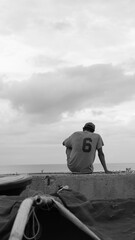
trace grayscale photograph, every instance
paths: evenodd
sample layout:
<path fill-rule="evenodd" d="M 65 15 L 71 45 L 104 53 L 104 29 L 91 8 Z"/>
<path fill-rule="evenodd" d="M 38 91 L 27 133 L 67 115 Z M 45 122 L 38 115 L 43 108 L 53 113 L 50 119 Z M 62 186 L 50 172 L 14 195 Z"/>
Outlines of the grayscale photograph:
<path fill-rule="evenodd" d="M 135 100 L 135 0 L 0 0 L 0 149 L 0 240 L 51 240 L 55 238 L 61 240 L 135 240 Z"/>

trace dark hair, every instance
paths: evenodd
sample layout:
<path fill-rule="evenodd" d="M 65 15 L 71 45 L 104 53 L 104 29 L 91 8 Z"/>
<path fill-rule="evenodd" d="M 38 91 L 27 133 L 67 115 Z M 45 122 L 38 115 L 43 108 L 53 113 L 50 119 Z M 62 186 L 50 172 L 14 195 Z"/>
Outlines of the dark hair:
<path fill-rule="evenodd" d="M 91 122 L 89 122 L 85 124 L 83 128 L 83 131 L 88 130 L 86 131 L 94 132 L 95 130 L 95 125 Z"/>
<path fill-rule="evenodd" d="M 83 131 L 88 130 L 86 131 L 94 132 L 96 130 L 91 127 L 83 127 Z"/>

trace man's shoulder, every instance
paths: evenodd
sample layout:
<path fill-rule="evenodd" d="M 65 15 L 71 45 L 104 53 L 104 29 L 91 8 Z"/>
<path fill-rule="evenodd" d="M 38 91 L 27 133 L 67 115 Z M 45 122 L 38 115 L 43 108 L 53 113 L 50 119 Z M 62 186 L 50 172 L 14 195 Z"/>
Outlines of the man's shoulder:
<path fill-rule="evenodd" d="M 85 132 L 83 131 L 78 131 L 74 132 L 71 136 L 72 137 L 82 136 L 82 137 L 86 136 Z M 95 133 L 90 133 L 92 138 L 92 135 L 95 139 L 96 138 L 100 139 L 98 138 L 102 139 L 101 135 L 97 133 L 93 132 Z"/>
<path fill-rule="evenodd" d="M 100 134 L 95 132 L 92 134 L 99 136 L 100 136 Z"/>
<path fill-rule="evenodd" d="M 104 146 L 104 143 L 102 138 L 100 134 L 96 133 L 94 133 L 95 135 L 96 140 L 97 138 L 98 143 L 100 146 L 99 145 L 98 149 L 103 146 Z"/>
<path fill-rule="evenodd" d="M 98 138 L 102 138 L 100 134 L 96 133 L 93 133 L 94 136 Z"/>
<path fill-rule="evenodd" d="M 72 134 L 73 135 L 80 135 L 84 132 L 82 131 L 77 131 Z"/>

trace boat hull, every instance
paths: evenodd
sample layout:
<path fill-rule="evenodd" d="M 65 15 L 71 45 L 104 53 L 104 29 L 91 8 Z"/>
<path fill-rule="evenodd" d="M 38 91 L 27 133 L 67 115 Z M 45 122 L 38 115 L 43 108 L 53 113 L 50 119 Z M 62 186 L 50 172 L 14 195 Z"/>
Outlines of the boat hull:
<path fill-rule="evenodd" d="M 0 177 L 0 195 L 19 195 L 22 191 L 26 189 L 27 185 L 29 185 L 31 183 L 32 179 L 32 177 L 26 174 L 21 174 L 23 175 L 14 175 L 4 176 Z"/>

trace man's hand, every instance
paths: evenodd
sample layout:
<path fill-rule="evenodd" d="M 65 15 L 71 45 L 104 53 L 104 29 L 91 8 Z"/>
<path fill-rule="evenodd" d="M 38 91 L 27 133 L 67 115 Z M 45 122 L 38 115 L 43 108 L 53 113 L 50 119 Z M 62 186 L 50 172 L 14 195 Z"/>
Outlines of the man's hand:
<path fill-rule="evenodd" d="M 104 172 L 107 174 L 112 174 L 114 172 L 107 170 Z"/>

